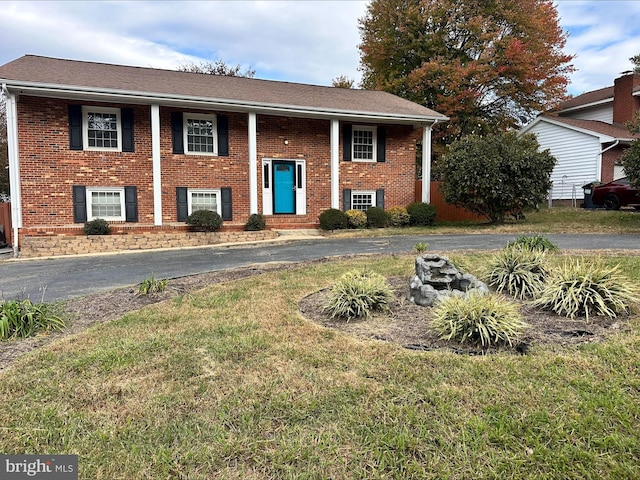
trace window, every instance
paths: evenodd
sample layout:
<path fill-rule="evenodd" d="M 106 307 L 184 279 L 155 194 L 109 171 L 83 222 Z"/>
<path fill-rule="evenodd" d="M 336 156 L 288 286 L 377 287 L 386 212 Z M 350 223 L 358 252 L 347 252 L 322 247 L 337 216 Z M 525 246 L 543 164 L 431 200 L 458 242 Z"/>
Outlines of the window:
<path fill-rule="evenodd" d="M 114 221 L 125 221 L 125 201 L 124 188 L 87 188 L 87 216 L 89 221 L 98 218 Z"/>
<path fill-rule="evenodd" d="M 376 206 L 376 196 L 375 192 L 371 191 L 351 191 L 351 209 L 365 211 L 370 207 Z"/>
<path fill-rule="evenodd" d="M 352 134 L 352 157 L 353 161 L 376 161 L 376 131 L 375 127 L 354 126 Z"/>
<path fill-rule="evenodd" d="M 121 143 L 122 133 L 120 109 L 114 108 L 90 107 L 82 107 L 83 121 L 83 142 L 87 150 L 121 151 Z"/>
<path fill-rule="evenodd" d="M 186 153 L 195 154 L 200 154 L 217 155 L 217 146 L 216 119 L 215 115 L 192 114 L 184 113 L 184 140 L 186 147 Z"/>
<path fill-rule="evenodd" d="M 196 211 L 201 210 L 209 210 L 221 214 L 220 190 L 188 190 L 188 214 L 191 214 Z"/>

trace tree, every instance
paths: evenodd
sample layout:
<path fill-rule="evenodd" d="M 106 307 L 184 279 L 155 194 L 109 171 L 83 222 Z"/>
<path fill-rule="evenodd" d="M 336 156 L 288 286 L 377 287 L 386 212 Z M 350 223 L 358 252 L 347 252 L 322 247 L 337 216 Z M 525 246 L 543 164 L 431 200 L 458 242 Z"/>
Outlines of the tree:
<path fill-rule="evenodd" d="M 348 77 L 344 75 L 340 75 L 332 80 L 332 87 L 341 88 L 345 88 L 349 89 L 353 88 L 354 82 L 354 80 L 349 78 Z"/>
<path fill-rule="evenodd" d="M 622 158 L 625 174 L 629 177 L 630 184 L 636 188 L 640 189 L 640 139 L 636 139 L 631 143 L 629 147 L 624 153 Z"/>
<path fill-rule="evenodd" d="M 385 90 L 433 109 L 450 117 L 451 121 L 440 125 L 436 139 L 446 143 L 463 135 L 513 127 L 531 119 L 536 114 L 554 106 L 566 98 L 568 75 L 575 69 L 569 63 L 574 57 L 562 52 L 568 36 L 561 29 L 556 9 L 552 0 L 497 0 L 489 2 L 482 0 L 372 0 L 365 15 L 359 22 L 361 37 L 360 49 L 363 88 Z"/>
<path fill-rule="evenodd" d="M 503 223 L 508 214 L 518 215 L 525 210 L 534 208 L 546 198 L 552 184 L 550 179 L 556 160 L 547 150 L 539 152 L 539 145 L 534 134 L 529 134 L 518 137 L 515 132 L 484 135 L 469 135 L 452 143 L 441 165 L 443 181 L 442 190 L 446 202 L 458 205 L 470 211 L 487 217 L 491 223 Z"/>
<path fill-rule="evenodd" d="M 181 65 L 176 69 L 179 71 L 194 73 L 201 73 L 215 75 L 240 77 L 253 78 L 255 75 L 255 70 L 249 68 L 243 72 L 241 72 L 241 66 L 237 65 L 233 67 L 228 66 L 223 60 L 217 60 L 214 62 L 200 62 L 199 64 L 194 62 Z"/>
<path fill-rule="evenodd" d="M 637 54 L 629 59 L 634 65 L 633 73 L 640 74 L 640 54 Z"/>

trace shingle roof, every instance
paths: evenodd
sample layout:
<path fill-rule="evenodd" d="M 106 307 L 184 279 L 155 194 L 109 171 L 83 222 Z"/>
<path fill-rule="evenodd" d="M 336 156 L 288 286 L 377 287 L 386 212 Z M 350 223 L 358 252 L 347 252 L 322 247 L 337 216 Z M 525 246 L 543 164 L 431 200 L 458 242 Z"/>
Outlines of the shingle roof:
<path fill-rule="evenodd" d="M 294 112 L 303 115 L 334 117 L 352 116 L 375 119 L 418 122 L 445 121 L 447 117 L 418 104 L 385 92 L 327 87 L 238 77 L 222 76 L 60 59 L 30 55 L 26 55 L 0 67 L 0 81 L 10 87 L 36 92 L 42 96 L 48 89 L 51 96 L 71 95 L 77 92 L 134 98 L 139 101 L 153 99 L 159 103 L 196 102 L 222 105 L 240 110 L 253 110 L 284 114 Z"/>
<path fill-rule="evenodd" d="M 613 102 L 614 92 L 614 87 L 612 86 L 584 93 L 561 103 L 554 111 L 560 111 L 606 101 L 610 101 Z"/>
<path fill-rule="evenodd" d="M 563 124 L 572 127 L 593 132 L 599 136 L 607 136 L 619 140 L 628 140 L 640 138 L 640 134 L 632 134 L 626 129 L 624 125 L 618 124 L 609 124 L 605 122 L 592 120 L 587 120 L 571 118 L 555 116 L 548 116 L 544 115 L 537 118 L 541 120 L 546 120 Z"/>

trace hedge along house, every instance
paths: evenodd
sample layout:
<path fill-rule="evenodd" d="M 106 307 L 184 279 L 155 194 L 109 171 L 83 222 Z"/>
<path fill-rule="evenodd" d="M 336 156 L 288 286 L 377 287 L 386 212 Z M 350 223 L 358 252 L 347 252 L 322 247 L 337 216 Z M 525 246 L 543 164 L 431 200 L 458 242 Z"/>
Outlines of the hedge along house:
<path fill-rule="evenodd" d="M 423 171 L 430 173 L 431 127 L 448 118 L 427 108 L 385 92 L 348 89 L 58 59 L 28 55 L 0 67 L 0 80 L 7 103 L 7 112 L 14 246 L 34 237 L 82 235 L 84 222 L 98 217 L 107 219 L 116 233 L 147 233 L 185 230 L 184 218 L 199 208 L 215 209 L 225 219 L 223 230 L 241 230 L 251 213 L 265 214 L 268 228 L 299 228 L 317 226 L 319 214 L 326 209 L 405 206 L 413 201 L 417 139 L 423 139 Z M 429 201 L 429 191 L 423 193 L 423 201 Z"/>

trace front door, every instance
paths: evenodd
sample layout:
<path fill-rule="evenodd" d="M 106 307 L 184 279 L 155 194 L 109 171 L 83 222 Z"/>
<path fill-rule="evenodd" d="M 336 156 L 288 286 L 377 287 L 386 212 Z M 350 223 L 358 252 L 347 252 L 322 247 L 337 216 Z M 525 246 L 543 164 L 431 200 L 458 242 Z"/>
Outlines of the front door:
<path fill-rule="evenodd" d="M 274 214 L 296 214 L 296 209 L 295 200 L 296 194 L 295 171 L 295 162 L 291 161 L 273 161 L 272 165 L 273 173 L 273 202 L 274 206 L 273 211 Z"/>

